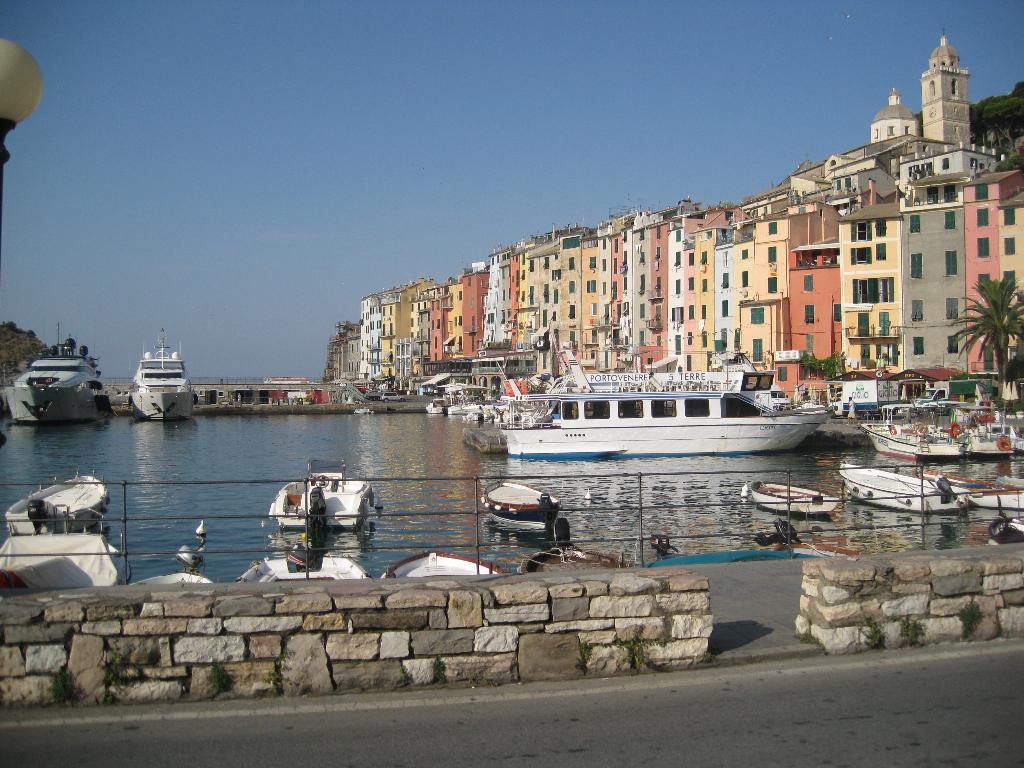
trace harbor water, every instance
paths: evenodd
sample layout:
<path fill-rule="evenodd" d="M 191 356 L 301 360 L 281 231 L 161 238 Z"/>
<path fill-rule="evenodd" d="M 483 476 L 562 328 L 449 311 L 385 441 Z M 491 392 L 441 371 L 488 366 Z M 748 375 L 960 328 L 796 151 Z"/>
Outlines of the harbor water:
<path fill-rule="evenodd" d="M 126 540 L 133 580 L 177 570 L 173 554 L 182 544 L 197 545 L 194 529 L 204 519 L 208 533 L 205 574 L 217 581 L 233 580 L 255 559 L 287 549 L 299 536 L 282 536 L 266 517 L 271 503 L 283 483 L 304 478 L 308 459 L 344 458 L 349 476 L 370 479 L 383 507 L 370 517 L 363 532 L 331 535 L 328 549 L 352 557 L 374 577 L 400 558 L 428 549 L 451 549 L 473 557 L 479 546 L 482 557 L 512 570 L 526 555 L 551 545 L 544 533 L 506 531 L 479 513 L 478 494 L 498 477 L 520 477 L 560 498 L 575 539 L 584 547 L 649 560 L 653 555 L 646 541 L 653 534 L 667 534 L 679 551 L 694 552 L 751 547 L 755 532 L 771 530 L 774 516 L 740 497 L 745 481 L 770 479 L 841 494 L 843 483 L 836 472 L 842 459 L 892 467 L 896 462 L 867 449 L 797 451 L 772 455 L 555 461 L 527 460 L 480 454 L 462 444 L 463 420 L 419 414 L 206 417 L 168 424 L 116 418 L 92 425 L 6 428 L 7 443 L 0 451 L 0 508 L 4 509 L 37 487 L 81 473 L 97 475 L 108 484 L 110 540 L 119 549 Z M 847 504 L 833 520 L 798 523 L 802 537 L 868 552 L 984 544 L 988 519 L 981 511 L 930 518 L 923 527 L 919 516 Z M 1024 460 L 944 465 L 945 471 L 987 480 L 1002 475 L 1020 476 Z"/>

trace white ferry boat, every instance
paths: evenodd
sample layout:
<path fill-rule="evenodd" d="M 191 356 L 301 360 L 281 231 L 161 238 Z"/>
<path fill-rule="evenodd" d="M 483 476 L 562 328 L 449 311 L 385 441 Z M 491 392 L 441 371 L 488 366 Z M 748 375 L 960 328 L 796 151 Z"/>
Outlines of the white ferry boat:
<path fill-rule="evenodd" d="M 570 355 L 567 366 L 571 374 L 559 380 L 550 392 L 541 395 L 505 396 L 511 404 L 500 425 L 511 457 L 576 458 L 622 456 L 626 457 L 713 454 L 724 455 L 772 452 L 793 449 L 829 417 L 826 408 L 775 409 L 768 400 L 775 373 L 732 367 L 722 371 L 661 374 L 643 373 L 585 374 Z"/>
<path fill-rule="evenodd" d="M 182 359 L 178 352 L 171 352 L 166 344 L 164 329 L 161 329 L 155 353 L 145 352 L 136 372 L 131 386 L 130 401 L 134 417 L 141 420 L 183 420 L 191 418 L 195 397 Z"/>
<path fill-rule="evenodd" d="M 7 388 L 6 396 L 14 421 L 23 424 L 64 423 L 84 422 L 97 420 L 101 407 L 97 402 L 102 385 L 95 358 L 89 356 L 89 348 L 83 345 L 76 350 L 76 341 L 69 337 L 59 346 L 52 346 Z"/>

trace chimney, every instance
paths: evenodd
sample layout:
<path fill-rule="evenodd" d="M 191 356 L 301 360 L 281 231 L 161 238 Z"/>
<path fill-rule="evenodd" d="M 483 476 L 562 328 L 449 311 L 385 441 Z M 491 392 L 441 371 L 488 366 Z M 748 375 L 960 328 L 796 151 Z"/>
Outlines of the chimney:
<path fill-rule="evenodd" d="M 877 201 L 876 184 L 874 179 L 869 179 L 869 183 L 868 198 L 869 205 L 875 205 Z"/>

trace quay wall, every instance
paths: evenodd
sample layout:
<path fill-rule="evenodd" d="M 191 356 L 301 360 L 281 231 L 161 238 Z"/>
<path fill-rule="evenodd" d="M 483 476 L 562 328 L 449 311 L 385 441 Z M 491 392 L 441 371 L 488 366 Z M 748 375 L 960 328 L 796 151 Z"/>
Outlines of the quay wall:
<path fill-rule="evenodd" d="M 0 599 L 0 703 L 7 706 L 32 706 L 60 702 L 123 703 L 410 689 L 439 684 L 473 685 L 625 674 L 637 669 L 682 669 L 701 663 L 707 657 L 712 621 L 708 579 L 678 567 L 655 571 L 581 571 L 568 575 L 533 574 L 520 576 L 350 581 L 313 581 L 161 587 L 131 586 L 18 595 L 8 590 Z"/>
<path fill-rule="evenodd" d="M 803 566 L 802 592 L 795 627 L 797 635 L 817 641 L 829 654 L 847 654 L 866 650 L 948 642 L 988 640 L 998 637 L 1024 637 L 1024 546 L 1002 545 L 995 547 L 958 550 L 952 552 L 862 557 L 857 559 L 824 558 L 806 561 Z"/>

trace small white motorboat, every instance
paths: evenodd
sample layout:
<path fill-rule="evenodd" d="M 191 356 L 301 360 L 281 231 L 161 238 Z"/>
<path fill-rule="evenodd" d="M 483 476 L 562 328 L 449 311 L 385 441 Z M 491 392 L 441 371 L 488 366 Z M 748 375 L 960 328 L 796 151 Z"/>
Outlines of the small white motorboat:
<path fill-rule="evenodd" d="M 79 533 L 58 534 L 60 535 L 12 536 L 6 540 L 0 550 L 0 588 L 17 587 L 39 589 L 65 589 L 96 586 L 111 586 L 121 582 L 121 571 L 114 558 L 118 553 L 101 534 Z"/>
<path fill-rule="evenodd" d="M 198 536 L 204 541 L 204 545 L 195 551 L 187 545 L 182 546 L 176 554 L 175 558 L 183 568 L 180 572 L 146 578 L 133 583 L 153 585 L 175 585 L 208 584 L 213 582 L 198 571 L 203 565 L 204 559 L 201 553 L 205 545 L 205 533 Z M 204 527 L 201 523 L 200 530 Z"/>
<path fill-rule="evenodd" d="M 876 450 L 883 455 L 920 460 L 958 460 L 964 456 L 966 449 L 965 442 L 957 440 L 956 436 L 930 429 L 927 425 L 907 423 L 883 423 L 879 424 L 859 424 L 858 426 L 871 441 Z"/>
<path fill-rule="evenodd" d="M 242 582 L 269 582 L 295 580 L 341 580 L 369 578 L 368 574 L 350 558 L 334 555 L 327 555 L 320 558 L 311 557 L 304 547 L 297 545 L 286 557 L 268 558 L 255 562 L 235 581 Z"/>
<path fill-rule="evenodd" d="M 492 519 L 500 525 L 517 528 L 543 529 L 552 527 L 560 509 L 560 500 L 554 496 L 521 483 L 506 481 L 501 481 L 489 487 L 480 498 L 481 503 Z"/>
<path fill-rule="evenodd" d="M 344 463 L 339 461 L 320 461 L 314 460 L 309 462 L 307 480 L 288 483 L 278 493 L 270 507 L 269 516 L 283 529 L 309 529 L 313 531 L 321 528 L 348 529 L 360 530 L 374 503 L 374 491 L 367 481 L 346 478 Z"/>
<path fill-rule="evenodd" d="M 998 516 L 989 524 L 988 531 L 991 543 L 999 544 L 1024 542 L 1024 517 L 1009 517 L 1001 511 Z"/>
<path fill-rule="evenodd" d="M 353 413 L 359 415 L 367 415 L 375 413 L 372 408 L 366 407 L 359 407 L 354 409 Z"/>
<path fill-rule="evenodd" d="M 840 497 L 826 495 L 821 491 L 780 483 L 756 481 L 748 485 L 750 497 L 758 506 L 781 515 L 791 514 L 806 517 L 827 517 L 836 511 L 843 501 Z"/>
<path fill-rule="evenodd" d="M 441 415 L 445 414 L 447 405 L 445 398 L 433 398 L 427 405 L 425 409 L 427 414 L 434 415 Z"/>
<path fill-rule="evenodd" d="M 413 555 L 394 564 L 385 571 L 382 578 L 422 577 L 499 574 L 503 571 L 493 563 L 480 561 L 466 556 L 450 553 L 432 551 Z"/>
<path fill-rule="evenodd" d="M 848 497 L 867 504 L 903 511 L 922 513 L 958 512 L 967 505 L 967 494 L 956 490 L 950 480 L 940 473 L 933 476 L 920 476 L 842 462 L 840 470 Z"/>
<path fill-rule="evenodd" d="M 1010 435 L 982 429 L 972 429 L 966 431 L 966 454 L 969 458 L 986 459 L 998 459 L 1011 457 L 1014 452 L 1014 444 Z"/>
<path fill-rule="evenodd" d="M 110 500 L 107 489 L 102 480 L 90 475 L 78 475 L 66 481 L 42 488 L 10 506 L 6 512 L 8 530 L 11 536 L 43 533 L 102 533 L 102 520 Z"/>

